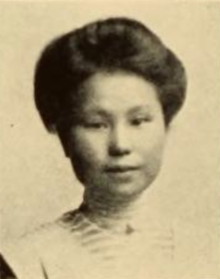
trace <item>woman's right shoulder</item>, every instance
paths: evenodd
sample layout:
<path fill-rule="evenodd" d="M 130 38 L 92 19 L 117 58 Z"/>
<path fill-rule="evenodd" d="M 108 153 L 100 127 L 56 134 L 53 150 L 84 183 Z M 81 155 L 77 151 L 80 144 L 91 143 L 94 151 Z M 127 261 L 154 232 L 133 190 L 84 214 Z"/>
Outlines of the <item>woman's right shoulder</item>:
<path fill-rule="evenodd" d="M 67 247 L 74 247 L 74 250 L 77 251 L 78 243 L 74 233 L 74 228 L 79 227 L 81 217 L 74 211 L 65 214 L 56 220 L 42 225 L 14 240 L 8 241 L 1 245 L 0 272 L 0 279 L 20 279 L 33 278 L 31 279 L 45 278 L 44 272 L 44 268 L 46 269 L 48 264 L 50 264 L 52 260 L 56 262 L 60 261 L 56 255 L 61 255 L 65 251 Z"/>
<path fill-rule="evenodd" d="M 53 243 L 54 247 L 63 237 L 64 229 L 55 222 L 51 222 L 50 224 L 45 224 L 17 238 L 9 239 L 2 241 L 1 245 L 0 258 L 0 279 L 38 279 L 45 278 L 43 272 L 44 264 L 44 260 L 45 256 L 51 248 Z"/>
<path fill-rule="evenodd" d="M 26 279 L 31 278 L 35 279 L 40 278 L 38 279 L 44 278 L 42 275 L 42 269 L 40 260 L 38 252 L 36 249 L 34 242 L 33 242 L 24 238 L 22 239 L 13 239 L 2 242 L 1 248 L 0 269 L 1 269 L 0 276 L 1 279 Z"/>

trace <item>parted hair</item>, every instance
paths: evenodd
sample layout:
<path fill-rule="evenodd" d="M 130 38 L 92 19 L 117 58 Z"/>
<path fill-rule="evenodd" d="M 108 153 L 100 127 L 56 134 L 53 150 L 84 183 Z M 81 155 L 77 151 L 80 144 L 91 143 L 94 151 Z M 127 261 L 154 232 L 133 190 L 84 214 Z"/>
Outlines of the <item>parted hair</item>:
<path fill-rule="evenodd" d="M 48 44 L 43 51 L 36 66 L 34 85 L 35 103 L 45 126 L 48 131 L 52 132 L 56 131 L 59 121 L 67 116 L 80 100 L 80 88 L 87 79 L 98 72 L 109 72 L 122 71 L 140 76 L 147 81 L 153 83 L 157 90 L 158 98 L 161 104 L 166 125 L 168 125 L 174 116 L 179 110 L 184 102 L 186 89 L 186 74 L 182 63 L 172 51 L 165 46 L 158 36 L 151 31 L 143 24 L 135 20 L 127 18 L 110 18 L 108 19 L 96 21 L 74 30 L 57 38 Z"/>

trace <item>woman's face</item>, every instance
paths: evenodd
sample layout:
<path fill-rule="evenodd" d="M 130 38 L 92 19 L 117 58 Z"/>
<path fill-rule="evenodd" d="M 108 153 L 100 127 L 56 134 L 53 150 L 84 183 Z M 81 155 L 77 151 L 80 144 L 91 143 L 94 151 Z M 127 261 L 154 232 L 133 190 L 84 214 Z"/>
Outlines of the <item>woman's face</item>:
<path fill-rule="evenodd" d="M 71 128 L 68 146 L 68 154 L 73 164 L 77 176 L 87 189 L 95 193 L 103 193 L 118 196 L 131 197 L 137 195 L 147 188 L 156 177 L 160 168 L 165 139 L 165 128 L 162 110 L 157 95 L 155 87 L 140 77 L 131 74 L 120 72 L 114 73 L 98 73 L 94 75 L 85 82 L 82 89 L 83 101 L 77 109 L 77 118 Z"/>

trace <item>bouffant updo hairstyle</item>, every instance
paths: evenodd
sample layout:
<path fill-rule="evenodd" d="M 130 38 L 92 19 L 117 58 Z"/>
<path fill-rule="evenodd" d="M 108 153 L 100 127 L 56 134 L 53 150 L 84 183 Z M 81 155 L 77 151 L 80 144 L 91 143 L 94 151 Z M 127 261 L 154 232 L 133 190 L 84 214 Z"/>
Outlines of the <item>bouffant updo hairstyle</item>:
<path fill-rule="evenodd" d="M 97 21 L 63 35 L 50 43 L 44 50 L 37 64 L 34 83 L 35 93 L 35 102 L 47 131 L 54 132 L 58 131 L 58 124 L 74 116 L 73 111 L 81 99 L 81 93 L 80 89 L 85 81 L 97 72 L 105 72 L 109 73 L 118 71 L 122 71 L 140 76 L 149 82 L 153 83 L 157 90 L 159 100 L 163 111 L 165 124 L 168 126 L 174 116 L 180 109 L 185 99 L 186 83 L 186 74 L 183 65 L 173 52 L 166 47 L 157 36 L 141 23 L 131 19 L 125 18 L 111 18 L 109 19 Z"/>

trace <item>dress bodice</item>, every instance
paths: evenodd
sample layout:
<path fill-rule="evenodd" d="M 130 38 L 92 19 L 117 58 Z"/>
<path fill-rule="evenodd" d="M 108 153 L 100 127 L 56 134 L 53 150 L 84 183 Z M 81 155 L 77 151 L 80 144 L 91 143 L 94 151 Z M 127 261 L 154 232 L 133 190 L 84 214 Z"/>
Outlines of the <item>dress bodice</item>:
<path fill-rule="evenodd" d="M 36 279 L 44 278 L 57 279 L 66 278 L 83 279 L 94 278 L 101 279 L 105 278 L 109 279 L 118 278 L 135 279 L 138 274 L 155 275 L 158 270 L 158 263 L 160 268 L 160 272 L 166 273 L 167 261 L 172 261 L 174 246 L 174 242 L 172 229 L 163 227 L 159 224 L 146 221 L 139 226 L 136 224 L 127 224 L 115 230 L 108 230 L 97 225 L 90 221 L 81 210 L 76 210 L 65 214 L 59 219 L 52 223 L 42 226 L 37 230 L 30 234 L 25 235 L 21 240 L 9 245 L 5 250 L 5 255 L 19 279 Z"/>
<path fill-rule="evenodd" d="M 18 279 L 95 279 L 113 279 L 117 278 L 124 279 L 165 279 L 176 278 L 186 279 L 191 278 L 200 279 L 205 274 L 208 276 L 217 274 L 217 263 L 211 261 L 212 256 L 209 250 L 204 248 L 210 247 L 203 240 L 208 240 L 206 233 L 201 230 L 199 234 L 190 234 L 189 240 L 189 232 L 195 231 L 193 227 L 174 224 L 174 226 L 167 222 L 162 222 L 160 217 L 158 220 L 155 215 L 153 219 L 146 215 L 136 216 L 131 222 L 123 223 L 116 229 L 106 229 L 92 222 L 82 210 L 76 210 L 67 213 L 55 221 L 44 225 L 33 232 L 25 235 L 20 239 L 3 247 L 2 253 L 7 264 L 7 262 Z M 193 246 L 187 245 L 188 242 L 195 243 L 195 236 L 203 241 L 197 241 L 197 247 Z"/>

